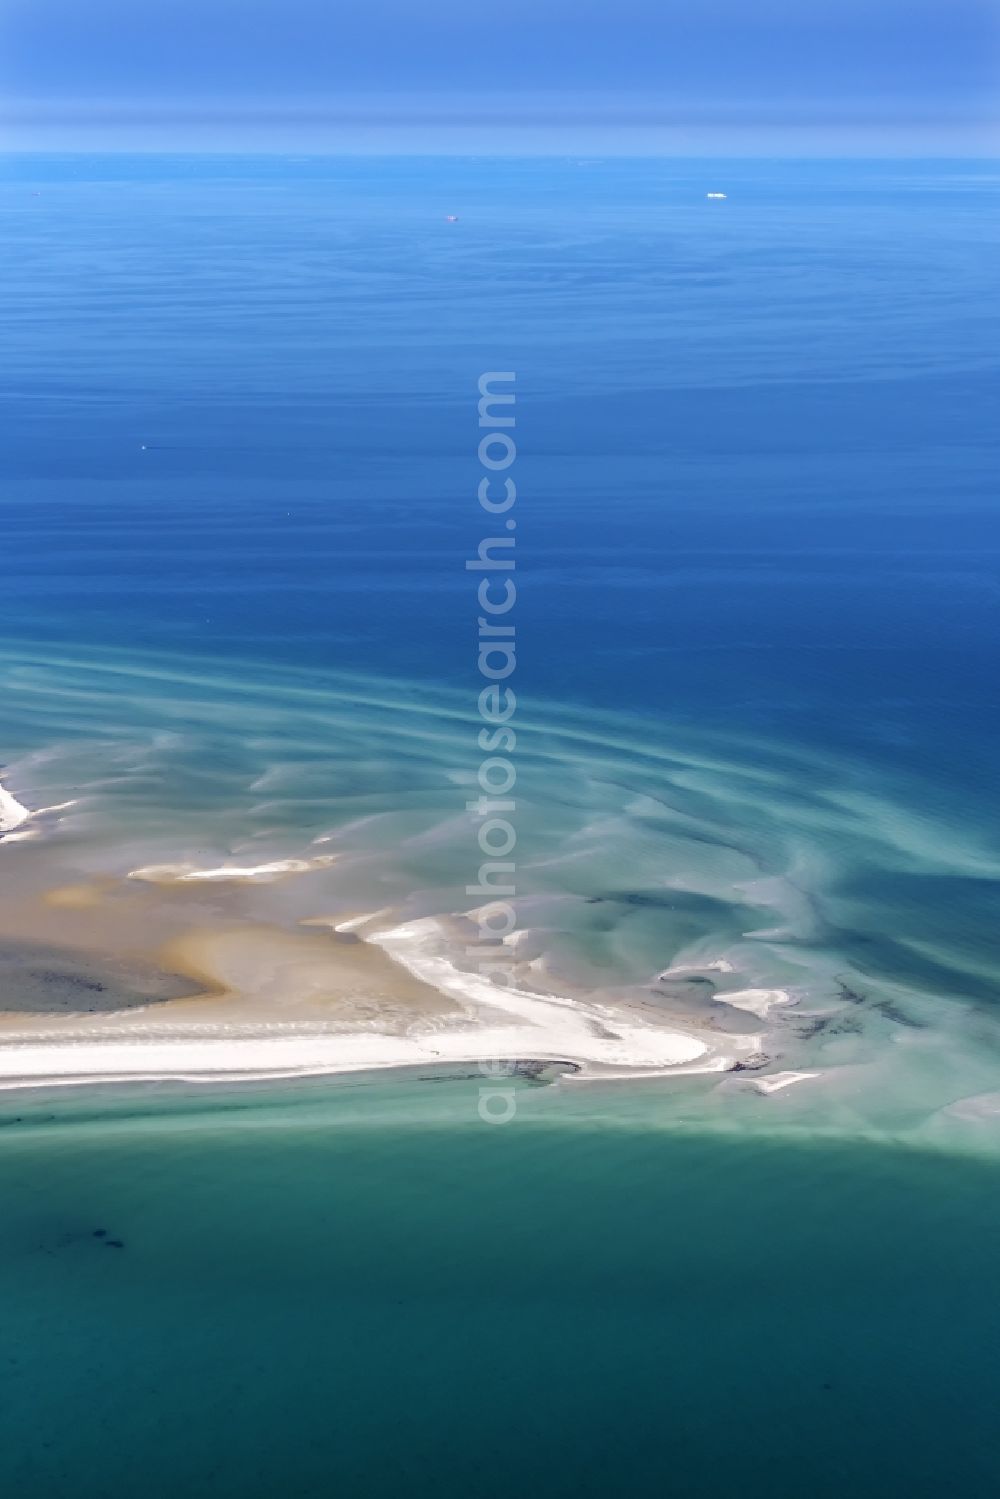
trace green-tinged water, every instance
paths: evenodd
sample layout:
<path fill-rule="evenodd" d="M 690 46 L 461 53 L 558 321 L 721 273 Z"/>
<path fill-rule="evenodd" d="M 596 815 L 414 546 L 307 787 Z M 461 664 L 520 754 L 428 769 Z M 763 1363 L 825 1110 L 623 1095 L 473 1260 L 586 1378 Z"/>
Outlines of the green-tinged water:
<path fill-rule="evenodd" d="M 661 1114 L 658 1091 L 521 1087 L 516 1119 L 502 1128 L 479 1122 L 476 1081 L 396 1079 L 208 1093 L 129 1090 L 9 1097 L 2 1106 L 0 1479 L 6 1495 L 116 1499 L 120 1496 L 493 1495 L 986 1495 L 995 1491 L 997 1349 L 1000 1344 L 1000 1217 L 996 1214 L 997 1166 L 986 1159 L 888 1145 L 695 1133 Z"/>

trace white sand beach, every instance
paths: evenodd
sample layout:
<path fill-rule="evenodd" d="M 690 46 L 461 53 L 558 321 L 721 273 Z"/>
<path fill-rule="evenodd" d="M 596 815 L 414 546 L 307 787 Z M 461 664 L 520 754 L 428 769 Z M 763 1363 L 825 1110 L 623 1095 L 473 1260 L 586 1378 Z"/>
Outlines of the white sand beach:
<path fill-rule="evenodd" d="M 31 814 L 29 810 L 18 801 L 4 786 L 0 783 L 0 835 L 12 833 L 30 818 Z"/>
<path fill-rule="evenodd" d="M 650 1023 L 630 1011 L 504 988 L 453 968 L 444 957 L 419 950 L 433 939 L 432 922 L 387 930 L 368 942 L 352 942 L 312 929 L 295 933 L 261 927 L 198 931 L 164 951 L 172 969 L 198 980 L 200 991 L 117 1014 L 6 1014 L 0 1024 L 0 1088 L 142 1079 L 205 1080 L 302 1076 L 433 1065 L 545 1062 L 574 1064 L 583 1076 L 629 1076 L 722 1071 L 758 1048 L 759 1037 L 699 1034 Z"/>
<path fill-rule="evenodd" d="M 24 943 L 34 1002 L 27 1003 L 16 965 L 6 983 L 0 1022 L 0 1088 L 148 1079 L 207 1080 L 301 1076 L 433 1065 L 545 1062 L 571 1064 L 583 1076 L 719 1072 L 758 1049 L 760 1038 L 663 1025 L 628 1003 L 601 1003 L 497 983 L 454 966 L 446 925 L 434 917 L 393 924 L 390 911 L 278 921 L 262 916 L 260 884 L 297 880 L 333 862 L 325 859 L 266 861 L 259 865 L 141 867 L 119 879 L 102 876 L 19 893 L 0 913 L 0 939 Z M 129 989 L 129 964 L 155 965 L 177 983 L 176 996 L 115 1008 L 114 995 Z M 203 889 L 216 891 L 211 920 L 206 920 Z M 103 978 L 112 952 L 114 981 Z M 67 970 L 84 957 L 90 966 Z"/>
<path fill-rule="evenodd" d="M 139 1030 L 128 1031 L 119 1039 L 70 1032 L 29 1040 L 5 1040 L 0 1046 L 0 1088 L 137 1080 L 213 1081 L 304 1076 L 443 1064 L 484 1064 L 484 1075 L 497 1075 L 490 1069 L 500 1063 L 528 1060 L 577 1063 L 584 1072 L 624 1075 L 721 1071 L 729 1064 L 723 1056 L 708 1057 L 708 1048 L 693 1038 L 673 1033 L 628 1034 L 617 1046 L 597 1040 L 591 1045 L 582 1044 L 577 1029 L 566 1035 L 541 1027 L 465 1027 L 449 1031 L 414 1031 L 405 1036 L 370 1034 L 228 1034 L 218 1030 L 196 1035 L 145 1035 Z"/>

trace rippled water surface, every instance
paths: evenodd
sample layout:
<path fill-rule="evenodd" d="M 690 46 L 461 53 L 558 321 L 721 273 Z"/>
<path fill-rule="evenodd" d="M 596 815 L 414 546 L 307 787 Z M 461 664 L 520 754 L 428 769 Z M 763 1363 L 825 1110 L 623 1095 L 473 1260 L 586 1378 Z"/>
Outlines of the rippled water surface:
<path fill-rule="evenodd" d="M 0 1466 L 25 1493 L 152 1493 L 364 1490 L 611 1492 L 883 1493 L 988 1493 L 996 1128 L 1000 1113 L 996 663 L 1000 534 L 995 493 L 998 175 L 984 163 L 408 162 L 79 158 L 8 161 L 0 188 L 7 252 L 0 755 L 7 787 L 31 808 L 73 802 L 33 840 L 0 848 L 3 908 L 55 879 L 113 883 L 140 865 L 301 859 L 333 846 L 340 862 L 259 896 L 269 922 L 386 906 L 402 920 L 464 911 L 478 856 L 464 804 L 476 773 L 476 604 L 464 563 L 480 542 L 475 385 L 482 369 L 517 371 L 519 955 L 535 981 L 745 1028 L 724 997 L 746 985 L 781 988 L 794 1001 L 773 1017 L 774 1064 L 821 1075 L 766 1099 L 736 1077 L 595 1090 L 526 1085 L 516 1127 L 489 1135 L 465 1083 L 387 1083 L 276 1095 L 3 1105 L 8 1419 Z M 105 1435 L 128 1411 L 131 1435 L 111 1456 Z"/>

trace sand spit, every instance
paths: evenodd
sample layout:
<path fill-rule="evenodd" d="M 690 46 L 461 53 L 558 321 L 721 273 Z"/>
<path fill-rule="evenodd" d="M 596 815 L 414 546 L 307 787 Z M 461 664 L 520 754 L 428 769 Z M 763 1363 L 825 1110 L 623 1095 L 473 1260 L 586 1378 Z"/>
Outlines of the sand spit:
<path fill-rule="evenodd" d="M 193 992 L 185 998 L 168 998 L 116 1015 L 73 1016 L 56 1025 L 51 1014 L 7 1014 L 0 1032 L 0 1087 L 154 1079 L 203 1080 L 305 1076 L 404 1067 L 534 1060 L 578 1065 L 582 1076 L 626 1076 L 725 1071 L 742 1052 L 754 1050 L 760 1038 L 701 1036 L 645 1022 L 628 1010 L 501 988 L 453 968 L 443 955 L 428 951 L 438 942 L 436 924 L 427 921 L 384 930 L 375 941 L 346 942 L 335 932 L 246 925 L 190 931 L 160 954 L 164 968 L 191 978 Z"/>
<path fill-rule="evenodd" d="M 204 869 L 191 864 L 179 863 L 146 866 L 129 872 L 127 879 L 156 884 L 213 883 L 268 883 L 291 875 L 307 873 L 330 867 L 337 859 L 333 854 L 305 859 L 288 858 L 251 866 L 226 865 Z"/>

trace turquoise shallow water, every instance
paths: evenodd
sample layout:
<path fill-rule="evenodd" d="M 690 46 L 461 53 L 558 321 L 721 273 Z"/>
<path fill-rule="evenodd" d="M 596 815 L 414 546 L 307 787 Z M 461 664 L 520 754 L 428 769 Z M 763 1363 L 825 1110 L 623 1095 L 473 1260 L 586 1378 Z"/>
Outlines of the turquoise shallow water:
<path fill-rule="evenodd" d="M 763 1035 L 769 1070 L 818 1069 L 819 1079 L 760 1104 L 747 1078 L 706 1077 L 698 1113 L 752 1124 L 948 1143 L 964 1135 L 977 1150 L 995 1136 L 1000 1109 L 1000 1032 L 995 1005 L 998 966 L 990 914 L 1000 868 L 995 831 L 941 799 L 920 797 L 915 783 L 837 750 L 610 711 L 523 698 L 519 712 L 516 983 L 616 1004 L 623 1000 L 697 1029 Z M 466 893 L 481 859 L 463 803 L 475 790 L 475 720 L 463 692 L 414 681 L 243 662 L 235 674 L 223 658 L 120 649 L 10 644 L 0 654 L 14 786 L 32 806 L 66 806 L 33 841 L 7 846 L 0 870 L 4 901 L 88 881 L 103 894 L 97 908 L 43 915 L 40 930 L 67 943 L 92 939 L 98 920 L 108 942 L 137 939 L 145 922 L 150 953 L 176 934 L 243 920 L 299 936 L 305 964 L 315 961 L 314 937 L 298 923 L 380 911 L 382 926 L 424 922 L 401 954 L 416 965 L 444 957 L 454 970 L 475 974 L 478 956 L 454 916 L 479 903 Z M 206 868 L 328 856 L 335 862 L 274 885 L 205 892 L 182 907 L 175 892 L 138 907 L 130 870 L 181 865 Z M 725 1001 L 749 986 L 788 996 L 762 1019 Z M 279 1007 L 268 1018 L 294 1025 L 296 1013 Z"/>
<path fill-rule="evenodd" d="M 524 1092 L 516 1121 L 492 1130 L 477 1122 L 470 1083 L 398 1081 L 210 1095 L 75 1095 L 2 1105 L 0 1469 L 6 1491 L 37 1496 L 348 1494 L 675 1494 L 984 1496 L 994 1490 L 1000 1245 L 995 1167 L 973 1159 L 846 1143 L 799 1145 L 662 1128 L 653 1109 L 605 1092 L 596 1108 L 550 1089 Z"/>

